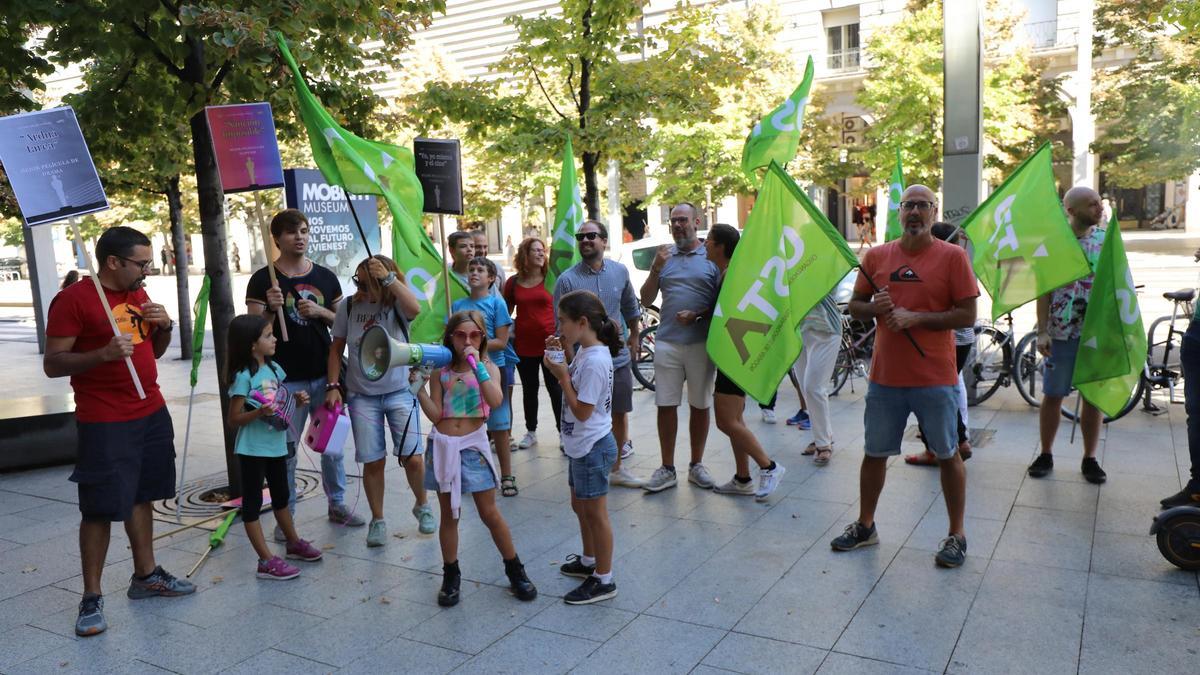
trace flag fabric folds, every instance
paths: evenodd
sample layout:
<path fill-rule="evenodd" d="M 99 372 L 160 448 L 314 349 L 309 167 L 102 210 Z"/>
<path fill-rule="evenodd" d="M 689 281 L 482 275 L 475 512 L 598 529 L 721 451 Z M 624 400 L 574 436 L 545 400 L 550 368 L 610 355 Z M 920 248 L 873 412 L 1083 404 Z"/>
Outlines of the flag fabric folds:
<path fill-rule="evenodd" d="M 1072 383 L 1086 400 L 1111 417 L 1119 413 L 1129 398 L 1142 372 L 1146 361 L 1148 346 L 1135 289 L 1120 230 L 1114 217 L 1109 225 L 1096 267 L 1092 289 L 1081 331 L 1079 348 Z"/>
<path fill-rule="evenodd" d="M 890 178 L 889 185 L 886 228 L 884 240 L 886 242 L 901 238 L 903 231 L 899 216 L 900 203 L 906 187 L 904 181 L 903 170 L 899 148 L 895 152 L 896 158 L 895 165 Z"/>
<path fill-rule="evenodd" d="M 841 235 L 778 164 L 772 160 L 723 282 L 707 339 L 707 350 L 717 367 L 749 395 L 761 402 L 769 401 L 803 346 L 798 330 L 805 316 L 859 262 Z"/>
<path fill-rule="evenodd" d="M 343 129 L 321 105 L 305 82 L 281 34 L 275 33 L 281 54 L 292 71 L 301 118 L 307 130 L 314 160 L 328 184 L 339 185 L 351 194 L 375 194 L 383 197 L 393 218 L 392 229 L 393 256 L 422 308 L 410 327 L 410 338 L 415 342 L 440 342 L 447 316 L 446 288 L 442 281 L 442 259 L 422 226 L 423 195 L 412 153 L 408 148 L 363 139 Z M 469 295 L 465 286 L 455 275 L 449 275 L 451 301 Z"/>
<path fill-rule="evenodd" d="M 973 267 L 978 278 L 992 298 L 992 319 L 997 319 L 1004 314 L 1056 288 L 1088 275 L 1091 270 L 1070 226 L 1056 190 L 1051 161 L 1051 145 L 1047 143 L 1021 165 L 962 223 L 974 247 Z"/>
<path fill-rule="evenodd" d="M 584 219 L 584 209 L 576 175 L 572 142 L 568 135 L 564 148 L 559 188 L 557 195 L 555 223 L 551 238 L 547 272 L 544 282 L 546 289 L 553 295 L 556 280 L 559 275 L 581 260 L 574 237 Z"/>
<path fill-rule="evenodd" d="M 211 289 L 211 278 L 206 274 L 203 280 L 201 288 L 194 306 L 194 319 L 192 339 L 192 365 L 190 375 L 190 385 L 194 390 L 198 381 L 198 373 L 202 355 L 204 338 L 206 327 L 206 320 Z"/>
<path fill-rule="evenodd" d="M 757 184 L 755 169 L 768 166 L 772 161 L 784 166 L 796 156 L 799 143 L 804 109 L 808 101 L 814 74 L 814 64 L 811 54 L 807 60 L 804 76 L 800 85 L 784 102 L 755 125 L 745 142 L 742 154 L 742 171 L 753 184 Z"/>

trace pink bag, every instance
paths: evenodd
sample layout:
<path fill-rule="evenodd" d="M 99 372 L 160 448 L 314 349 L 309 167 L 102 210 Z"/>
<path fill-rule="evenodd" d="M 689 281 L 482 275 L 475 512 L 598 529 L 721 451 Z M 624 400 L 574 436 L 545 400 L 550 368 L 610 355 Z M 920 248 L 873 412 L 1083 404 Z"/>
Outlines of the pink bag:
<path fill-rule="evenodd" d="M 351 431 L 351 423 L 348 408 L 337 402 L 332 410 L 316 402 L 310 409 L 309 419 L 303 435 L 304 444 L 315 452 L 334 457 L 342 457 L 343 447 Z"/>

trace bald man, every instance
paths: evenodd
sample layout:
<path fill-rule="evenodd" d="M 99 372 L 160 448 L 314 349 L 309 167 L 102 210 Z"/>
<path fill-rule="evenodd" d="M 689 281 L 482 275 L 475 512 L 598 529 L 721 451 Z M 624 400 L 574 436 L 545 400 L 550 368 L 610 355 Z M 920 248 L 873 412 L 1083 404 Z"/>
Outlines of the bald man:
<path fill-rule="evenodd" d="M 874 515 L 885 481 L 888 457 L 899 454 L 909 414 L 915 414 L 930 450 L 937 457 L 949 520 L 948 536 L 942 540 L 934 561 L 941 567 L 958 567 L 965 561 L 967 546 L 964 528 L 966 472 L 957 448 L 957 371 L 953 329 L 974 326 L 979 291 L 968 259 L 963 249 L 932 237 L 931 228 L 936 212 L 936 197 L 926 186 L 913 185 L 903 193 L 899 216 L 904 229 L 900 239 L 869 249 L 864 257 L 848 309 L 857 320 L 875 320 L 877 328 L 866 399 L 864 456 L 860 471 L 860 514 L 830 546 L 838 552 L 878 544 Z"/>
<path fill-rule="evenodd" d="M 1044 477 L 1053 470 L 1053 445 L 1059 426 L 1063 399 L 1069 395 L 1081 330 L 1094 279 L 1094 273 L 1058 288 L 1037 300 L 1038 333 L 1037 348 L 1046 357 L 1043 386 L 1043 397 L 1039 411 L 1040 423 L 1041 452 L 1028 469 L 1028 475 L 1033 478 Z M 1083 252 L 1093 270 L 1098 262 L 1106 231 L 1098 226 L 1103 216 L 1102 199 L 1094 189 L 1080 186 L 1068 189 L 1063 201 L 1072 228 Z M 1080 422 L 1084 443 L 1084 455 L 1080 469 L 1088 482 L 1099 484 L 1106 482 L 1106 475 L 1095 457 L 1102 421 L 1102 413 L 1088 402 L 1082 401 Z"/>

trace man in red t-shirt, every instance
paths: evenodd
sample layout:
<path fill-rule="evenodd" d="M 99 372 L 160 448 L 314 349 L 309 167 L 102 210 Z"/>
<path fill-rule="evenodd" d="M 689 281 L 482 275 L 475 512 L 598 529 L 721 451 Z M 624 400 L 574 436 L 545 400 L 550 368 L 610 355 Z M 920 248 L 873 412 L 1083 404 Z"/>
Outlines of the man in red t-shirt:
<path fill-rule="evenodd" d="M 864 257 L 849 308 L 855 319 L 876 321 L 877 329 L 865 409 L 865 456 L 860 470 L 860 517 L 830 544 L 838 552 L 879 543 L 873 517 L 885 480 L 888 457 L 898 454 L 909 413 L 915 413 L 929 446 L 938 459 L 951 528 L 934 559 L 939 566 L 958 567 L 966 560 L 966 540 L 963 525 L 966 484 L 965 468 L 957 451 L 957 375 L 953 329 L 974 326 L 978 288 L 966 253 L 958 247 L 934 238 L 930 232 L 937 205 L 932 190 L 917 184 L 904 191 L 899 213 L 904 230 L 902 238 L 870 249 Z"/>
<path fill-rule="evenodd" d="M 60 291 L 49 307 L 44 369 L 48 377 L 70 376 L 75 395 L 78 436 L 77 463 L 70 480 L 77 483 L 81 516 L 80 545 L 84 590 L 75 631 L 80 636 L 97 635 L 106 629 L 101 592 L 101 576 L 110 539 L 111 522 L 123 520 L 133 554 L 134 571 L 127 594 L 131 598 L 186 595 L 195 591 L 193 583 L 175 578 L 156 564 L 152 541 L 153 529 L 151 501 L 175 496 L 175 470 L 172 422 L 157 383 L 156 360 L 168 349 L 174 323 L 162 305 L 151 302 L 142 285 L 153 261 L 149 238 L 135 229 L 118 226 L 103 232 L 97 243 L 98 277 L 121 334 L 115 337 L 92 280 L 82 280 Z M 130 357 L 146 394 L 140 399 L 124 359 Z"/>

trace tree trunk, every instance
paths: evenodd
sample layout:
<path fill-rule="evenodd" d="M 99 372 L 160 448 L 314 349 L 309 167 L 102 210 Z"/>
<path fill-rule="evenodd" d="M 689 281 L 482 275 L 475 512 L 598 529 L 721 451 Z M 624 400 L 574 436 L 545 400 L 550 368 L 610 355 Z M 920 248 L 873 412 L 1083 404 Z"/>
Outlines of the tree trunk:
<path fill-rule="evenodd" d="M 193 356 L 192 343 L 193 321 L 189 291 L 188 268 L 190 261 L 187 256 L 187 243 L 182 214 L 183 209 L 179 175 L 175 175 L 166 181 L 164 185 L 168 203 L 171 228 L 172 247 L 176 252 L 175 274 L 177 283 L 177 295 L 179 311 L 177 334 L 180 340 L 180 360 L 190 360 Z"/>
<path fill-rule="evenodd" d="M 589 219 L 599 220 L 598 193 L 596 170 L 600 160 L 599 152 L 585 151 L 582 156 L 585 185 L 584 204 Z M 587 114 L 590 109 L 591 90 L 591 61 L 583 55 L 580 59 L 580 76 L 578 106 L 580 132 L 585 132 L 587 127 Z M 589 2 L 581 16 L 582 36 L 585 43 L 590 40 L 592 33 L 591 23 L 593 2 Z"/>
<path fill-rule="evenodd" d="M 582 165 L 585 185 L 584 198 L 585 207 L 588 219 L 599 220 L 600 213 L 598 205 L 598 189 L 596 172 L 599 161 L 599 153 L 593 152 L 584 152 L 582 158 Z"/>

